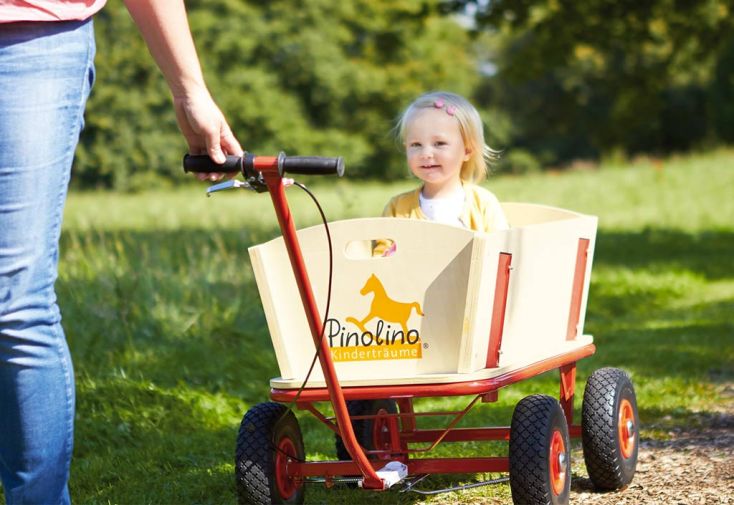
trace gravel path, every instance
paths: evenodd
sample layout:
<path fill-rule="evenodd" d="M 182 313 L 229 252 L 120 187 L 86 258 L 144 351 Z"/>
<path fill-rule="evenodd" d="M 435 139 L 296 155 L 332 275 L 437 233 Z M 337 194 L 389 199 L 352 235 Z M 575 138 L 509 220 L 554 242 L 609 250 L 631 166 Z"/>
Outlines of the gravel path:
<path fill-rule="evenodd" d="M 668 433 L 669 439 L 665 441 L 643 439 L 640 444 L 636 473 L 631 484 L 626 488 L 619 491 L 603 493 L 595 490 L 586 475 L 581 447 L 573 450 L 572 457 L 574 471 L 570 499 L 572 505 L 734 505 L 734 388 L 732 388 L 732 401 L 720 407 L 720 412 L 694 416 L 692 423 L 696 429 L 672 431 Z M 512 502 L 505 498 L 492 498 L 467 495 L 459 495 L 448 493 L 430 503 L 444 504 L 487 505 L 508 505 Z M 419 501 L 415 505 L 427 502 Z"/>
<path fill-rule="evenodd" d="M 576 477 L 572 482 L 571 504 L 616 505 L 634 505 L 649 504 L 672 505 L 705 505 L 734 504 L 734 401 L 727 401 L 718 412 L 697 417 L 693 424 L 700 428 L 670 432 L 668 441 L 641 440 L 636 473 L 632 482 L 626 489 L 617 492 L 603 493 L 594 492 L 588 478 Z M 573 455 L 575 461 L 583 460 L 583 456 L 580 450 Z M 728 391 L 734 396 L 734 388 L 726 387 Z"/>

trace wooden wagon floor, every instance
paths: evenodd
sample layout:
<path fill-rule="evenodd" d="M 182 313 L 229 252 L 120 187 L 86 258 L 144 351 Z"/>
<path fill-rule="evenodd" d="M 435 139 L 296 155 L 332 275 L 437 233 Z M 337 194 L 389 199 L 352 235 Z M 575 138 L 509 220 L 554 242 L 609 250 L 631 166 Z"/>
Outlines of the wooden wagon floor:
<path fill-rule="evenodd" d="M 583 335 L 572 341 L 569 341 L 552 352 L 541 350 L 536 353 L 527 352 L 523 360 L 489 369 L 483 369 L 473 373 L 461 374 L 428 374 L 412 377 L 384 379 L 377 377 L 361 380 L 340 381 L 342 387 L 407 385 L 420 384 L 443 384 L 469 382 L 490 379 L 525 368 L 543 360 L 571 353 L 593 343 L 593 337 L 589 335 Z M 278 377 L 271 379 L 270 384 L 272 388 L 285 390 L 290 389 L 297 389 L 301 387 L 303 379 L 286 379 Z M 322 378 L 308 380 L 307 388 L 324 388 L 325 384 Z"/>

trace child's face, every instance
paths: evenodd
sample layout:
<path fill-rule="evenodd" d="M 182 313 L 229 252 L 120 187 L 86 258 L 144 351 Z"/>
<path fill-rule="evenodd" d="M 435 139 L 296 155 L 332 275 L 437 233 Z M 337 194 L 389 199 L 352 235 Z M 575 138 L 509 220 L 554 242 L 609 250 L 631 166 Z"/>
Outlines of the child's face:
<path fill-rule="evenodd" d="M 405 139 L 407 162 L 413 174 L 424 182 L 424 196 L 441 196 L 442 192 L 448 193 L 460 184 L 460 172 L 463 162 L 470 158 L 472 152 L 465 145 L 459 129 L 459 124 L 456 118 L 450 115 L 443 109 L 420 109 L 407 124 Z"/>

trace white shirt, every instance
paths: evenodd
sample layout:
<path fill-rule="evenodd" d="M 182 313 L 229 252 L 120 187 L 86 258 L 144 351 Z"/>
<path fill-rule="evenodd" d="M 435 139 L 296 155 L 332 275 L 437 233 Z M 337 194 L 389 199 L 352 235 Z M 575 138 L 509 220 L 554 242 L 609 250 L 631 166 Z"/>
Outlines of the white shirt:
<path fill-rule="evenodd" d="M 464 209 L 466 196 L 463 187 L 459 186 L 453 193 L 447 196 L 439 198 L 425 198 L 421 190 L 419 194 L 419 202 L 421 210 L 429 220 L 441 223 L 464 227 L 464 223 L 461 222 L 460 217 Z"/>

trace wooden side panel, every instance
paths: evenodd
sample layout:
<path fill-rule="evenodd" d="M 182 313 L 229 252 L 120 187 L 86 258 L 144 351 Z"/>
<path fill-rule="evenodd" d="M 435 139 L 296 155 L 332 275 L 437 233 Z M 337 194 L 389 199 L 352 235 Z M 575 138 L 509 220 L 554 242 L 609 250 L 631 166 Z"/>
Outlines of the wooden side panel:
<path fill-rule="evenodd" d="M 476 373 L 488 367 L 510 367 L 556 355 L 567 342 L 572 325 L 582 334 L 596 229 L 597 218 L 555 208 L 530 204 L 504 204 L 512 229 L 488 234 L 476 233 L 456 227 L 424 221 L 390 218 L 354 219 L 329 223 L 334 250 L 332 299 L 325 329 L 339 379 L 351 383 L 401 382 Z M 304 378 L 315 351 L 282 238 L 249 248 L 254 271 L 282 379 L 288 381 Z M 327 296 L 329 263 L 326 233 L 321 225 L 297 231 L 313 292 L 323 318 Z M 396 243 L 395 253 L 386 257 L 372 257 L 371 242 L 388 238 Z M 579 237 L 585 238 L 586 262 L 579 262 Z M 314 385 L 324 379 L 318 364 L 311 377 Z"/>
<path fill-rule="evenodd" d="M 325 338 L 329 340 L 338 375 L 345 380 L 361 377 L 378 378 L 403 377 L 434 373 L 456 373 L 465 329 L 466 302 L 474 265 L 474 233 L 457 227 L 404 219 L 373 218 L 333 222 L 330 226 L 333 248 L 333 280 L 330 312 L 325 322 Z M 314 348 L 284 248 L 283 240 L 279 238 L 250 249 L 255 275 L 281 372 L 287 378 L 304 377 L 314 355 Z M 299 239 L 314 293 L 323 318 L 327 298 L 329 258 L 325 232 L 321 225 L 298 231 Z M 396 242 L 395 253 L 387 257 L 373 257 L 365 251 L 364 244 L 377 239 L 390 239 Z M 314 380 L 323 377 L 317 366 L 313 374 Z"/>
<path fill-rule="evenodd" d="M 509 286 L 503 335 L 500 351 L 500 364 L 512 364 L 533 355 L 538 359 L 554 353 L 567 340 L 573 293 L 581 295 L 576 297 L 579 319 L 574 326 L 582 333 L 584 313 L 591 265 L 587 262 L 585 276 L 576 278 L 579 237 L 589 238 L 589 254 L 591 254 L 597 221 L 594 216 L 577 216 L 531 224 L 514 229 L 506 251 L 512 254 L 512 281 Z"/>

